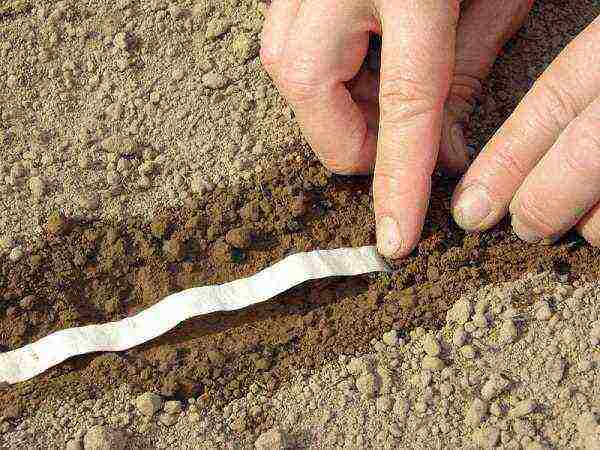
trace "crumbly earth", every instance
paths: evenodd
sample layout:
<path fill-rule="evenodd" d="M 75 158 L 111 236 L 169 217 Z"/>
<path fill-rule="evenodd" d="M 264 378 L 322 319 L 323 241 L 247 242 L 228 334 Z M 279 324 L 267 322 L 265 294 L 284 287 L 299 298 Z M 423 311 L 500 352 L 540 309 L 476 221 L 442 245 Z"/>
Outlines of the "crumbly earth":
<path fill-rule="evenodd" d="M 264 3 L 234 0 L 167 3 L 162 1 L 72 2 L 0 2 L 0 281 L 0 351 L 16 348 L 62 328 L 119 319 L 151 305 L 170 293 L 193 286 L 219 283 L 250 275 L 295 251 L 373 244 L 374 231 L 370 180 L 335 177 L 321 166 L 301 139 L 292 115 L 260 67 L 256 52 Z M 598 279 L 600 253 L 572 234 L 553 247 L 528 246 L 518 241 L 505 222 L 489 233 L 468 235 L 455 227 L 448 211 L 453 182 L 437 176 L 423 241 L 407 260 L 394 263 L 395 273 L 308 283 L 270 302 L 240 312 L 213 315 L 188 321 L 167 335 L 129 352 L 78 357 L 31 381 L 0 391 L 1 432 L 8 448 L 18 448 L 16 437 L 38 410 L 57 415 L 58 405 L 87 405 L 91 413 L 103 418 L 102 408 L 115 412 L 143 392 L 156 392 L 165 400 L 197 404 L 213 434 L 204 440 L 192 430 L 176 445 L 251 446 L 259 434 L 279 425 L 294 445 L 303 447 L 317 438 L 308 432 L 260 414 L 246 421 L 248 437 L 223 434 L 223 408 L 258 392 L 268 400 L 299 382 L 297 374 L 318 376 L 323 366 L 338 364 L 340 356 L 372 353 L 373 341 L 392 329 L 404 337 L 419 325 L 431 331 L 443 327 L 446 313 L 463 294 L 493 283 L 519 279 L 524 272 L 559 272 L 562 284 Z M 511 111 L 552 57 L 600 12 L 596 0 L 540 0 L 520 34 L 508 44 L 486 85 L 468 134 L 471 143 L 480 148 Z M 134 445 L 150 448 L 159 440 L 166 447 L 178 435 L 170 427 L 160 436 L 137 432 Z M 54 418 L 65 440 L 92 428 L 82 411 L 75 430 L 65 418 Z M 524 311 L 539 299 L 535 295 L 512 296 L 516 309 Z M 273 431 L 261 438 L 265 448 L 278 448 L 272 441 L 286 439 Z M 109 439 L 112 432 L 95 427 L 87 441 Z M 107 424 L 116 429 L 141 430 L 130 417 L 130 424 L 112 420 Z M 540 442 L 574 444 L 575 440 L 547 438 L 536 433 L 531 437 Z M 34 437 L 19 435 L 27 449 Z M 285 407 L 277 410 L 281 420 L 288 415 Z M 372 436 L 364 435 L 366 442 L 379 446 Z M 573 411 L 591 420 L 586 409 Z M 572 429 L 572 418 L 559 419 Z"/>
<path fill-rule="evenodd" d="M 302 370 L 272 394 L 256 382 L 248 394 L 219 408 L 211 407 L 200 399 L 166 401 L 154 392 L 136 395 L 126 383 L 97 397 L 82 399 L 68 395 L 44 402 L 38 410 L 30 411 L 14 430 L 2 435 L 0 442 L 12 449 L 80 448 L 113 448 L 152 449 L 243 448 L 272 449 L 295 448 L 334 449 L 394 448 L 433 449 L 455 448 L 460 449 L 492 448 L 515 449 L 597 449 L 600 443 L 600 283 L 567 283 L 567 277 L 547 272 L 529 275 L 515 282 L 492 285 L 464 294 L 448 313 L 445 324 L 438 332 L 416 328 L 406 335 L 390 330 L 380 339 L 374 339 L 365 353 L 342 355 L 318 370 Z M 514 307 L 523 297 L 536 299 L 532 306 L 519 310 Z M 98 442 L 112 442 L 111 447 L 99 447 Z M 262 434 L 256 423 L 268 428 Z"/>
<path fill-rule="evenodd" d="M 17 13 L 0 16 L 0 143 L 3 158 L 0 164 L 0 236 L 8 248 L 20 244 L 30 247 L 33 238 L 40 236 L 42 222 L 55 209 L 71 216 L 124 219 L 135 215 L 150 220 L 158 206 L 181 206 L 190 195 L 212 190 L 214 185 L 232 185 L 266 168 L 270 159 L 280 158 L 301 141 L 290 110 L 276 92 L 258 58 L 259 37 L 266 5 L 258 0 L 179 2 L 126 0 L 82 2 L 83 1 L 21 2 L 11 8 Z"/>

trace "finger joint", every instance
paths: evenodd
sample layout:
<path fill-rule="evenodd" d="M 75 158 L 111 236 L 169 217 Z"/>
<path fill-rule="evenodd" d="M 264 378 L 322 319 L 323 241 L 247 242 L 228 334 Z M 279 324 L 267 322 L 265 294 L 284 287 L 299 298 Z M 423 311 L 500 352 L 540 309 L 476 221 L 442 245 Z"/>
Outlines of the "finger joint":
<path fill-rule="evenodd" d="M 395 76 L 380 80 L 380 105 L 382 117 L 394 122 L 405 122 L 415 118 L 429 114 L 439 106 L 441 102 L 436 93 L 423 82 L 414 80 L 406 77 Z"/>
<path fill-rule="evenodd" d="M 565 129 L 572 120 L 577 117 L 579 113 L 578 102 L 568 91 L 563 88 L 556 85 L 556 82 L 546 81 L 540 89 L 540 92 L 544 92 L 544 95 L 539 97 L 540 100 L 533 103 L 535 125 L 546 130 L 548 134 L 557 138 L 561 131 Z"/>
<path fill-rule="evenodd" d="M 291 102 L 297 104 L 316 97 L 322 90 L 323 83 L 314 77 L 310 70 L 297 70 L 289 67 L 281 71 L 280 78 L 279 87 L 283 94 Z"/>
<path fill-rule="evenodd" d="M 562 161 L 566 168 L 576 175 L 584 178 L 595 178 L 600 171 L 600 117 L 585 117 L 573 123 L 561 138 L 564 138 L 567 143 L 576 143 L 576 145 L 567 144 L 564 152 L 562 152 Z"/>
<path fill-rule="evenodd" d="M 600 247 L 600 224 L 598 218 L 593 214 L 588 220 L 581 224 L 577 227 L 579 232 L 584 239 L 591 245 L 595 247 Z"/>
<path fill-rule="evenodd" d="M 523 180 L 526 176 L 528 172 L 524 164 L 516 155 L 512 150 L 499 150 L 493 154 L 494 163 L 500 170 L 505 172 L 512 180 Z"/>
<path fill-rule="evenodd" d="M 560 227 L 560 225 L 552 223 L 548 216 L 537 197 L 529 193 L 519 198 L 519 212 L 518 216 L 520 220 L 544 236 L 549 236 L 556 232 Z"/>

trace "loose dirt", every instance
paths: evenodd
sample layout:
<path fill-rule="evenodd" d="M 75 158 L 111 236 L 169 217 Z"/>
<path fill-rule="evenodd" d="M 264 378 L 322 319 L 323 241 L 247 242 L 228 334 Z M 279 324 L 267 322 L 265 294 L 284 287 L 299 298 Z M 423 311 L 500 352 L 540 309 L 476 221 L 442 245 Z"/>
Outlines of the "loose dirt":
<path fill-rule="evenodd" d="M 428 332 L 419 327 L 406 334 L 392 330 L 373 340 L 365 353 L 346 352 L 319 369 L 299 371 L 272 394 L 256 381 L 246 395 L 219 408 L 194 397 L 187 401 L 167 400 L 152 391 L 138 394 L 126 383 L 97 397 L 83 399 L 68 393 L 59 400 L 48 400 L 0 440 L 12 449 L 77 448 L 145 449 L 152 448 L 254 448 L 259 449 L 312 448 L 316 449 L 361 448 L 468 449 L 497 447 L 534 450 L 548 448 L 592 450 L 600 446 L 600 301 L 600 284 L 567 283 L 567 276 L 548 273 L 530 274 L 514 282 L 492 285 L 464 294 L 449 312 L 441 330 Z M 536 303 L 519 311 L 513 306 L 523 298 Z"/>
<path fill-rule="evenodd" d="M 265 4 L 252 1 L 180 3 L 124 1 L 116 3 L 44 2 L 0 9 L 0 144 L 4 161 L 0 164 L 0 351 L 17 348 L 59 329 L 121 318 L 139 311 L 175 291 L 194 286 L 226 282 L 252 274 L 295 251 L 371 244 L 375 241 L 369 180 L 334 176 L 321 167 L 302 140 L 292 115 L 261 69 L 255 53 Z M 553 247 L 528 246 L 517 240 L 505 222 L 489 233 L 468 235 L 455 227 L 448 211 L 453 182 L 436 176 L 434 193 L 422 243 L 409 259 L 394 263 L 395 273 L 309 283 L 265 304 L 235 313 L 213 315 L 186 322 L 168 335 L 128 352 L 76 358 L 31 381 L 0 392 L 2 434 L 14 432 L 37 408 L 65 400 L 77 403 L 116 395 L 115 386 L 127 385 L 128 396 L 154 390 L 166 400 L 194 401 L 214 411 L 248 394 L 257 385 L 268 399 L 300 373 L 311 373 L 342 355 L 370 351 L 373 339 L 394 328 L 402 337 L 418 326 L 433 330 L 443 326 L 445 314 L 464 293 L 491 283 L 518 279 L 525 272 L 553 271 L 567 278 L 563 282 L 598 278 L 598 252 L 572 234 Z M 521 33 L 507 46 L 487 84 L 467 135 L 478 149 L 512 110 L 553 56 L 600 12 L 597 1 L 540 1 Z M 516 308 L 526 308 L 536 300 L 535 296 L 514 298 Z M 255 432 L 265 431 L 275 423 L 256 419 Z"/>
<path fill-rule="evenodd" d="M 270 159 L 281 158 L 300 142 L 300 132 L 257 57 L 265 4 L 256 0 L 181 2 L 123 0 L 86 2 L 70 1 L 12 2 L 0 7 L 0 142 L 4 152 L 0 167 L 0 237 L 8 251 L 18 245 L 28 249 L 42 235 L 41 225 L 55 209 L 69 216 L 108 219 L 136 216 L 150 221 L 159 207 L 166 205 L 180 208 L 189 196 L 248 179 L 267 167 Z"/>

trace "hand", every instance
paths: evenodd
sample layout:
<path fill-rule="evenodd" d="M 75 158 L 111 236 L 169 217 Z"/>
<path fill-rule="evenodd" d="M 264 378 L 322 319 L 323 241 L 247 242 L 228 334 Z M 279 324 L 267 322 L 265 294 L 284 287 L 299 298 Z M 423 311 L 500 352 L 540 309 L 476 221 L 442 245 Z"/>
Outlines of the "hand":
<path fill-rule="evenodd" d="M 518 28 L 530 9 L 533 0 L 466 0 L 460 12 L 460 0 L 273 0 L 264 28 L 261 58 L 264 66 L 292 107 L 307 139 L 324 164 L 336 173 L 347 174 L 369 173 L 374 167 L 374 196 L 378 246 L 381 253 L 389 257 L 404 257 L 415 247 L 421 233 L 430 195 L 431 176 L 438 161 L 447 171 L 458 174 L 467 169 L 469 158 L 461 127 L 470 114 L 474 97 L 480 89 L 480 80 L 485 77 L 504 43 Z M 382 34 L 381 79 L 362 67 L 367 52 L 370 33 Z"/>
<path fill-rule="evenodd" d="M 486 146 L 458 186 L 453 199 L 453 211 L 456 221 L 466 230 L 484 230 L 498 222 L 507 212 L 511 212 L 513 229 L 520 238 L 528 242 L 552 243 L 574 226 L 587 241 L 594 245 L 600 244 L 600 16 L 566 48 L 538 80 L 512 115 Z"/>

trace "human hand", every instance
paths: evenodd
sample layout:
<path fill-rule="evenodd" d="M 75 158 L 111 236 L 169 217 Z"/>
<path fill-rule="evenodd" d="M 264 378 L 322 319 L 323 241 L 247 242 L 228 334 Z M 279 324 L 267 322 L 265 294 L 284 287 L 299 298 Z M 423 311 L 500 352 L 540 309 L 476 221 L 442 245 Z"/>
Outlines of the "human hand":
<path fill-rule="evenodd" d="M 512 216 L 512 226 L 518 236 L 526 242 L 552 243 L 574 226 L 587 241 L 596 246 L 600 245 L 600 16 L 563 51 L 533 86 L 512 115 L 490 141 L 468 171 L 457 188 L 453 201 L 453 213 L 457 223 L 467 230 L 483 230 L 495 225 L 508 211 Z"/>
<path fill-rule="evenodd" d="M 471 112 L 474 98 L 502 46 L 518 28 L 526 16 L 533 0 L 464 0 L 462 10 L 458 0 L 273 0 L 265 23 L 261 56 L 264 66 L 292 107 L 306 138 L 323 163 L 336 173 L 349 174 L 368 173 L 374 169 L 374 196 L 378 246 L 381 253 L 389 257 L 404 257 L 415 247 L 421 233 L 430 195 L 431 176 L 437 162 L 450 173 L 461 174 L 467 169 L 469 158 L 461 128 Z M 382 34 L 381 79 L 362 67 L 368 47 L 370 33 Z"/>

